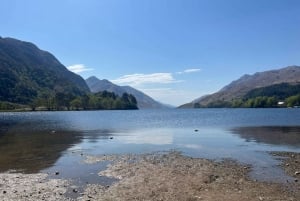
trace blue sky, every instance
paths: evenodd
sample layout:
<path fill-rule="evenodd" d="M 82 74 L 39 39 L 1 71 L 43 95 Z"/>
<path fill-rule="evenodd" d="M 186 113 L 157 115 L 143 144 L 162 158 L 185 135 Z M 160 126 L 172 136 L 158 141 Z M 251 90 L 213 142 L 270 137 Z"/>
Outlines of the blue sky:
<path fill-rule="evenodd" d="M 55 55 L 65 66 L 70 67 L 84 78 L 94 75 L 101 79 L 108 79 L 120 85 L 130 85 L 145 92 L 161 102 L 178 105 L 188 102 L 203 95 L 215 92 L 227 84 L 243 75 L 293 65 L 300 65 L 300 0 L 294 0 L 48 0 L 1 0 L 0 25 L 0 37 L 11 37 L 35 43 L 40 48 L 48 51 Z"/>

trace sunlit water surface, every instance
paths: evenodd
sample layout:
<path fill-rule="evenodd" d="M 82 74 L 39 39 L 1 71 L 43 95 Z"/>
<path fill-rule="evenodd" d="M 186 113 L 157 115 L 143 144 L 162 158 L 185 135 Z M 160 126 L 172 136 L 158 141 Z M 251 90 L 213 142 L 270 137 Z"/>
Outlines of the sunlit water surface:
<path fill-rule="evenodd" d="M 210 109 L 184 110 L 175 109 L 171 110 L 108 111 L 49 112 L 0 113 L 0 171 L 3 172 L 12 170 L 25 173 L 46 172 L 53 174 L 58 171 L 60 175 L 54 177 L 73 179 L 77 184 L 92 183 L 100 183 L 105 184 L 113 182 L 110 178 L 96 176 L 99 171 L 107 166 L 108 162 L 92 165 L 83 164 L 85 155 L 141 153 L 149 153 L 159 151 L 177 150 L 188 156 L 220 160 L 228 158 L 253 166 L 253 170 L 250 174 L 252 178 L 268 181 L 280 182 L 293 179 L 286 175 L 278 166 L 279 162 L 268 152 L 273 151 L 285 151 L 300 152 L 300 109 Z"/>

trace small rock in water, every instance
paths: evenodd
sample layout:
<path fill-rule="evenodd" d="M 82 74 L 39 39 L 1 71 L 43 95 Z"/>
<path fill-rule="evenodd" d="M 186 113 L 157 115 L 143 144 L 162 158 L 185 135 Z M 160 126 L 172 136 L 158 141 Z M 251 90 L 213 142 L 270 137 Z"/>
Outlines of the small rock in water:
<path fill-rule="evenodd" d="M 57 132 L 54 130 L 52 130 L 51 133 L 53 133 L 53 134 Z"/>
<path fill-rule="evenodd" d="M 59 175 L 59 174 L 58 170 L 56 173 L 55 171 L 55 175 Z"/>
<path fill-rule="evenodd" d="M 200 130 L 196 129 L 193 131 L 197 132 Z"/>
<path fill-rule="evenodd" d="M 79 191 L 77 189 L 73 189 L 73 192 L 76 193 Z"/>
<path fill-rule="evenodd" d="M 298 182 L 298 179 L 293 180 L 296 182 Z"/>
<path fill-rule="evenodd" d="M 6 194 L 6 191 L 4 189 L 3 194 Z"/>
<path fill-rule="evenodd" d="M 289 163 L 287 163 L 286 166 L 289 166 Z"/>
<path fill-rule="evenodd" d="M 296 171 L 295 174 L 295 175 L 299 175 L 300 173 L 300 171 Z"/>
<path fill-rule="evenodd" d="M 110 137 L 110 139 L 113 139 L 113 137 Z"/>

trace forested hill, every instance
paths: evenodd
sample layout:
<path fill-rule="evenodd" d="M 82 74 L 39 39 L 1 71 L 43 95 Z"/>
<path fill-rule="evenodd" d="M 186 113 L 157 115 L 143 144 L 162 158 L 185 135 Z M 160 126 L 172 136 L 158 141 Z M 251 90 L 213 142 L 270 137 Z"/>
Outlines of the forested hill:
<path fill-rule="evenodd" d="M 284 68 L 262 72 L 259 72 L 252 75 L 245 75 L 226 86 L 216 93 L 199 98 L 192 102 L 181 106 L 183 108 L 196 107 L 277 107 L 279 102 L 284 102 L 283 106 L 293 107 L 294 106 L 299 106 L 300 98 L 300 66 L 289 66 Z"/>
<path fill-rule="evenodd" d="M 37 107 L 43 107 L 49 110 L 71 109 L 72 107 L 78 109 L 137 109 L 135 97 L 125 94 L 122 98 L 111 93 L 90 94 L 89 88 L 82 77 L 70 71 L 56 59 L 53 55 L 46 51 L 40 49 L 34 44 L 11 38 L 4 38 L 0 37 L 0 109 L 8 110 L 15 109 L 19 107 L 31 107 L 33 110 Z"/>
<path fill-rule="evenodd" d="M 112 92 L 120 96 L 124 93 L 131 94 L 136 98 L 139 109 L 162 109 L 171 108 L 155 100 L 149 96 L 142 92 L 136 89 L 129 86 L 120 86 L 113 83 L 105 79 L 101 80 L 94 76 L 87 78 L 86 82 L 90 89 L 93 93 L 104 91 L 107 91 Z"/>
<path fill-rule="evenodd" d="M 53 55 L 48 52 L 39 49 L 38 47 L 31 43 L 9 38 L 0 38 L 0 100 L 15 103 L 28 104 L 38 97 L 48 96 L 49 94 L 62 93 L 74 95 L 82 95 L 90 91 L 84 80 L 79 76 L 67 70 L 67 68 L 60 63 Z"/>

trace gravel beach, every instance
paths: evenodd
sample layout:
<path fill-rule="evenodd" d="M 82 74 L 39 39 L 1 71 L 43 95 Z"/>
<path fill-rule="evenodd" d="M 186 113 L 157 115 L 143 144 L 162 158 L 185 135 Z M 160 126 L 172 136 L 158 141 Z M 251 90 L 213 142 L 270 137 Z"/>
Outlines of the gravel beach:
<path fill-rule="evenodd" d="M 72 190 L 72 185 L 71 181 L 60 179 L 48 179 L 48 174 L 32 174 L 10 173 L 8 172 L 0 174 L 0 200 L 6 201 L 17 200 L 77 200 L 81 201 L 104 200 L 171 200 L 179 200 L 188 201 L 205 200 L 210 201 L 221 200 L 236 201 L 244 200 L 255 201 L 270 200 L 294 201 L 299 200 L 300 194 L 300 182 L 297 182 L 299 165 L 297 166 L 300 157 L 300 153 L 272 153 L 278 156 L 284 156 L 285 158 L 282 166 L 290 176 L 295 177 L 295 182 L 288 184 L 281 184 L 261 182 L 250 179 L 248 174 L 252 167 L 239 164 L 235 161 L 227 160 L 217 162 L 212 160 L 191 158 L 183 155 L 177 152 L 161 152 L 156 153 L 137 155 L 115 155 L 87 156 L 85 162 L 91 164 L 106 161 L 111 162 L 105 171 L 99 171 L 99 175 L 119 179 L 110 186 L 103 186 L 96 184 L 88 184 L 85 188 L 83 193 L 79 193 L 74 189 L 75 197 L 70 198 L 66 192 Z"/>

